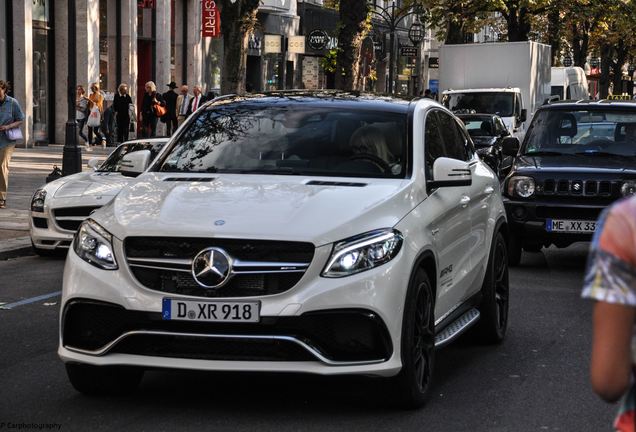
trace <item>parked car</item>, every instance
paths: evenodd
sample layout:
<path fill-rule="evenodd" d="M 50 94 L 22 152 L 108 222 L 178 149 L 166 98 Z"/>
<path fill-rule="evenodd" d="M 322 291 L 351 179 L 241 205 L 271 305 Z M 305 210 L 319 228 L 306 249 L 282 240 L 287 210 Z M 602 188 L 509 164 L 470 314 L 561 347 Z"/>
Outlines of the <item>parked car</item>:
<path fill-rule="evenodd" d="M 509 171 L 512 164 L 513 157 L 503 155 L 503 143 L 505 140 L 510 141 L 515 141 L 509 145 L 519 146 L 518 138 L 512 136 L 499 116 L 490 114 L 458 113 L 457 115 L 465 125 L 468 132 L 476 148 L 477 153 L 493 170 L 500 179 Z"/>
<path fill-rule="evenodd" d="M 543 106 L 535 115 L 521 149 L 504 148 L 504 152 L 510 155 L 518 153 L 504 185 L 505 204 L 510 226 L 509 260 L 512 265 L 519 264 L 523 250 L 534 252 L 553 244 L 559 247 L 565 247 L 575 242 L 590 240 L 596 228 L 596 221 L 602 210 L 614 201 L 633 194 L 636 187 L 636 104 L 628 101 L 606 101 L 596 102 L 580 101 L 556 103 Z"/>
<path fill-rule="evenodd" d="M 231 371 L 303 372 L 328 375 L 351 374 L 392 377 L 397 399 L 407 406 L 421 406 L 430 390 L 436 348 L 450 342 L 475 323 L 475 337 L 489 344 L 503 340 L 508 318 L 507 224 L 497 178 L 476 155 L 463 124 L 448 110 L 429 99 L 411 101 L 335 92 L 311 93 L 285 92 L 271 94 L 218 98 L 192 115 L 153 164 L 147 151 L 132 152 L 123 159 L 129 173 L 143 174 L 82 224 L 68 255 L 61 304 L 61 330 L 59 352 L 74 388 L 88 394 L 132 391 L 138 384 L 146 367 Z"/>
<path fill-rule="evenodd" d="M 102 162 L 96 158 L 89 160 L 88 164 L 91 170 L 67 176 L 51 182 L 36 190 L 31 201 L 30 235 L 34 251 L 40 255 L 54 255 L 66 252 L 81 222 L 97 209 L 106 204 L 120 191 L 122 187 L 134 178 L 121 175 L 122 158 L 132 152 L 143 150 L 149 151 L 152 157 L 156 156 L 168 139 L 164 138 L 155 138 L 129 141 L 120 145 Z"/>

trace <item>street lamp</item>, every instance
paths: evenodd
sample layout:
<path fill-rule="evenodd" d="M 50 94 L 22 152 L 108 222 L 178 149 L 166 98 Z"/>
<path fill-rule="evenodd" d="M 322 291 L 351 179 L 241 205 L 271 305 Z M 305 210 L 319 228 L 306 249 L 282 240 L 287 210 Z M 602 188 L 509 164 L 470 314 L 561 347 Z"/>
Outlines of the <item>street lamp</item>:
<path fill-rule="evenodd" d="M 395 35 L 399 25 L 407 16 L 417 14 L 420 9 L 411 11 L 407 9 L 400 9 L 396 8 L 395 0 L 391 0 L 390 5 L 386 7 L 378 6 L 375 1 L 369 0 L 368 5 L 373 15 L 380 20 L 389 28 L 390 34 L 389 61 L 389 93 L 392 94 L 395 92 L 394 83 L 394 77 L 396 62 Z"/>
<path fill-rule="evenodd" d="M 68 79 L 67 83 L 68 99 L 68 119 L 65 130 L 65 144 L 63 151 L 62 176 L 68 175 L 81 172 L 82 168 L 82 161 L 81 150 L 77 144 L 77 125 L 75 117 L 76 68 L 76 9 L 75 0 L 68 0 L 68 7 Z"/>

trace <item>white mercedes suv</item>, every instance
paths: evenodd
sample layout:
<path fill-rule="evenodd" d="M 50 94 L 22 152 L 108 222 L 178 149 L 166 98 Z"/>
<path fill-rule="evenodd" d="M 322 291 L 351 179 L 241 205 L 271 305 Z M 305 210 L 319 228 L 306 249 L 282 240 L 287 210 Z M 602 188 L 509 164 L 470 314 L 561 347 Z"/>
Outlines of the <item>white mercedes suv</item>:
<path fill-rule="evenodd" d="M 123 163 L 129 173 L 144 173 L 80 226 L 68 255 L 64 273 L 59 352 L 74 388 L 86 394 L 120 393 L 134 390 L 147 367 L 227 371 L 303 372 L 330 375 L 355 373 L 393 379 L 396 395 L 406 407 L 423 405 L 432 380 L 435 351 L 474 325 L 473 335 L 486 343 L 500 342 L 506 333 L 508 308 L 507 223 L 496 175 L 478 158 L 463 124 L 444 107 L 428 99 L 408 101 L 350 94 L 285 92 L 245 97 L 223 97 L 205 105 L 186 122 L 151 164 L 149 152 L 129 153 Z"/>

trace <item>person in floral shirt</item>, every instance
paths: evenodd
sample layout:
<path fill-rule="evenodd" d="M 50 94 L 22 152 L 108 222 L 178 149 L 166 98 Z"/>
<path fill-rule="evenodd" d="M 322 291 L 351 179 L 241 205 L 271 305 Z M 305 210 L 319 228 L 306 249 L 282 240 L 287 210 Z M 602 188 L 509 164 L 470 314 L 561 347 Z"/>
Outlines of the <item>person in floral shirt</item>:
<path fill-rule="evenodd" d="M 636 314 L 636 196 L 618 202 L 604 211 L 599 220 L 596 232 L 592 242 L 582 296 L 595 300 L 593 316 L 593 339 L 591 363 L 591 382 L 594 390 L 600 397 L 609 402 L 621 401 L 621 407 L 614 423 L 615 430 L 622 432 L 634 432 L 636 428 L 636 388 L 633 381 L 636 355 L 636 333 L 634 329 Z"/>

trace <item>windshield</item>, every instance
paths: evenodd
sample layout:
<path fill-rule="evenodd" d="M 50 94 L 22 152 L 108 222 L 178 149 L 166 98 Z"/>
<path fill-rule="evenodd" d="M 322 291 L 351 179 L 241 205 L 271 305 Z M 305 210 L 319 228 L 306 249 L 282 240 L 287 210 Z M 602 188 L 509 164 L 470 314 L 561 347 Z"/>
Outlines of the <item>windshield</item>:
<path fill-rule="evenodd" d="M 120 172 L 121 162 L 123 156 L 129 153 L 142 150 L 150 150 L 151 154 L 151 160 L 153 160 L 157 155 L 159 151 L 166 142 L 137 142 L 133 143 L 120 145 L 115 151 L 113 151 L 110 155 L 102 164 L 97 171 L 102 172 Z"/>
<path fill-rule="evenodd" d="M 467 118 L 459 116 L 460 118 L 465 125 L 468 132 L 471 137 L 482 136 L 495 136 L 495 128 L 492 121 L 490 117 L 486 116 L 473 117 Z"/>
<path fill-rule="evenodd" d="M 217 172 L 255 174 L 269 173 L 274 174 L 405 178 L 407 114 L 370 110 L 366 111 L 350 109 L 346 107 L 319 107 L 296 104 L 278 105 L 242 102 L 233 104 L 213 105 L 201 113 L 189 124 L 159 164 L 158 170 L 166 172 Z"/>
<path fill-rule="evenodd" d="M 524 145 L 524 154 L 594 154 L 628 156 L 636 156 L 636 111 L 630 111 L 605 110 L 601 108 L 592 110 L 544 110 L 537 112 L 528 131 Z"/>
<path fill-rule="evenodd" d="M 509 117 L 513 116 L 514 98 L 514 93 L 510 92 L 472 92 L 470 93 L 454 93 L 445 95 L 443 102 L 446 107 L 455 112 L 468 111 L 474 110 L 477 113 L 481 113 L 496 114 L 503 117 Z"/>
<path fill-rule="evenodd" d="M 563 100 L 564 98 L 563 90 L 563 86 L 561 85 L 557 86 L 552 86 L 551 89 L 551 96 L 558 96 L 560 100 Z"/>

